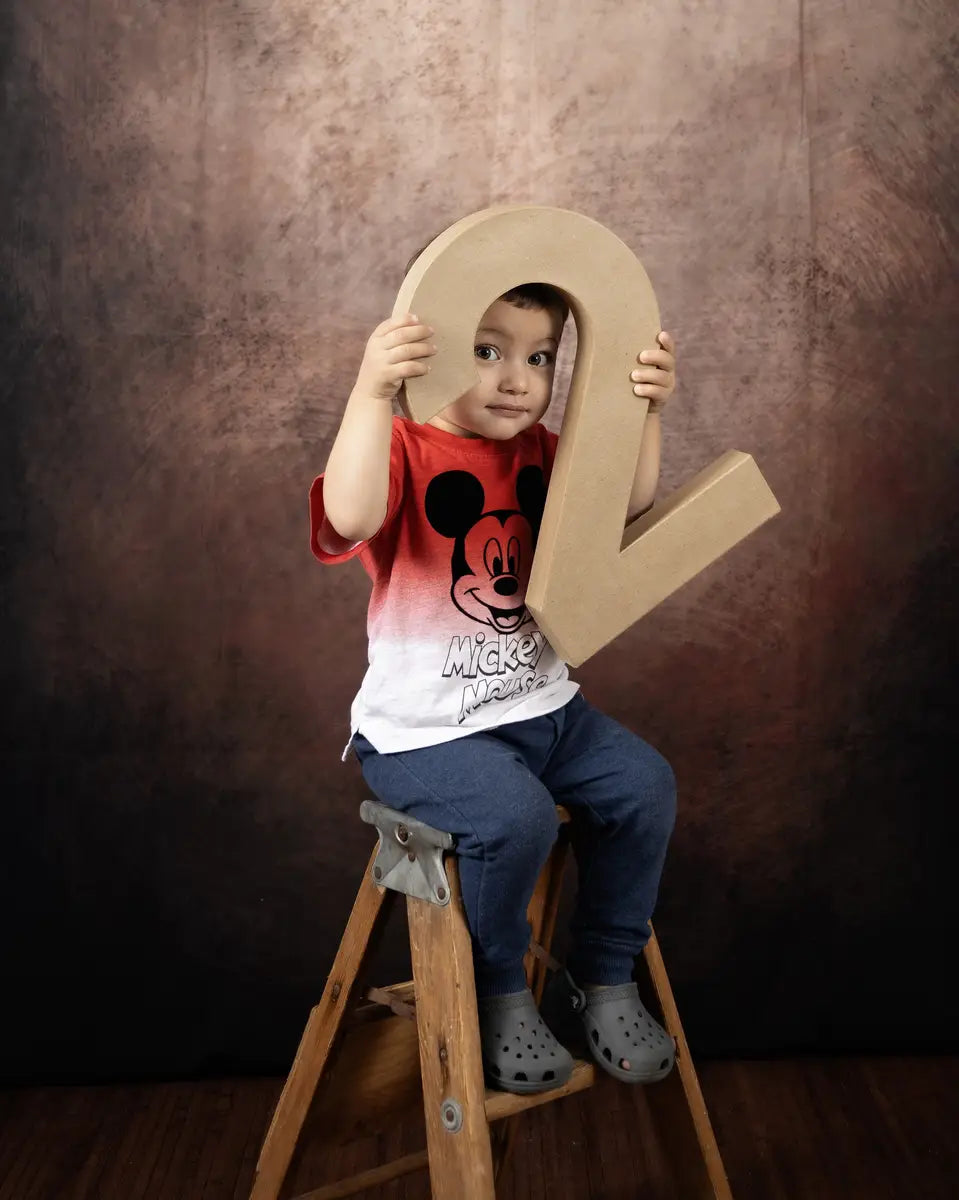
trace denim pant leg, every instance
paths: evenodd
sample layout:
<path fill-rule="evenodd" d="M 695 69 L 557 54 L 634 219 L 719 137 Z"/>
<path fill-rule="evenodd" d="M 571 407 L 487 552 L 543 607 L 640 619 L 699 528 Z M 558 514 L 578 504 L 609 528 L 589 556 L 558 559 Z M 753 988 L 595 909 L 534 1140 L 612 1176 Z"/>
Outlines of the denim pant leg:
<path fill-rule="evenodd" d="M 475 734 L 446 743 L 409 751 L 379 754 L 361 735 L 353 741 L 367 783 L 382 803 L 455 836 L 464 906 L 473 942 L 477 995 L 488 996 L 521 991 L 526 985 L 522 961 L 531 935 L 526 912 L 538 876 L 556 837 L 558 825 L 553 798 L 515 750 L 487 734 Z"/>
<path fill-rule="evenodd" d="M 577 696 L 566 707 L 562 735 L 541 776 L 556 800 L 571 811 L 571 840 L 579 872 L 579 891 L 571 926 L 570 973 L 579 983 L 618 984 L 631 980 L 635 959 L 650 938 L 648 922 L 654 910 L 665 856 L 676 815 L 676 787 L 674 773 L 666 760 L 646 742 Z"/>

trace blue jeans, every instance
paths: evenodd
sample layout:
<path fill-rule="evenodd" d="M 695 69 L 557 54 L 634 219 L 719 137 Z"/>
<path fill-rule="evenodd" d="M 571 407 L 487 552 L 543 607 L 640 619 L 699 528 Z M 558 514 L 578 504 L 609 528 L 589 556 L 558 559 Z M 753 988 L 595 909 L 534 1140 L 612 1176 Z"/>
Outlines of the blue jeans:
<path fill-rule="evenodd" d="M 577 861 L 579 882 L 567 967 L 577 983 L 618 984 L 631 980 L 635 958 L 645 946 L 676 810 L 675 778 L 669 764 L 654 748 L 577 696 L 555 713 L 501 726 L 434 746 L 396 753 L 378 753 L 360 733 L 353 741 L 367 783 L 381 802 L 455 836 L 465 910 L 473 942 L 477 994 L 487 996 L 520 991 L 526 986 L 522 960 L 531 936 L 525 910 L 558 831 L 555 804 L 561 803 L 571 811 L 570 841 Z"/>

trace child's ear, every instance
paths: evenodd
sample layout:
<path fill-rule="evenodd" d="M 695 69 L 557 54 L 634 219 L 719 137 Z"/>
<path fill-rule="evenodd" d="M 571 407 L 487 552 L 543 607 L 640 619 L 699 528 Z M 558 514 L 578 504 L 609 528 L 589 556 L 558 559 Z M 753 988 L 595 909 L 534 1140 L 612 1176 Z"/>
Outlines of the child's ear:
<path fill-rule="evenodd" d="M 430 482 L 425 496 L 425 513 L 432 527 L 445 538 L 455 538 L 464 534 L 472 527 L 483 513 L 485 498 L 484 490 L 479 480 L 469 472 L 453 470 L 441 473 Z"/>

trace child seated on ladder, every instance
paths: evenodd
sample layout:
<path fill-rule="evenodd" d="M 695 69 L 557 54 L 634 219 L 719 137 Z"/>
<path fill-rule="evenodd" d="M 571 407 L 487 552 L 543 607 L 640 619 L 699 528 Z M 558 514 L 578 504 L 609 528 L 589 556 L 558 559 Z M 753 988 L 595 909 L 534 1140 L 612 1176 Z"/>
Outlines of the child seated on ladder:
<path fill-rule="evenodd" d="M 633 978 L 635 960 L 646 942 L 676 808 L 674 772 L 658 751 L 587 702 L 525 607 L 525 592 L 558 438 L 539 423 L 550 403 L 557 349 L 568 311 L 564 296 L 547 285 L 532 283 L 511 290 L 489 305 L 477 330 L 474 353 L 480 381 L 424 425 L 392 415 L 392 402 L 406 379 L 429 372 L 433 330 L 412 314 L 380 323 L 370 337 L 325 470 L 310 489 L 311 550 L 323 563 L 341 563 L 357 555 L 373 581 L 368 614 L 369 666 L 352 707 L 351 740 L 368 784 L 381 803 L 455 836 L 463 900 L 472 938 L 484 1071 L 490 1087 L 525 1093 L 550 1090 L 568 1081 L 574 1060 L 553 1034 L 581 1020 L 590 1051 L 599 1066 L 626 1083 L 660 1080 L 673 1067 L 673 1039 L 644 1011 Z M 569 809 L 579 885 L 566 970 L 553 975 L 543 999 L 544 1023 L 525 981 L 523 961 L 530 937 L 526 909 L 558 831 L 556 803 Z M 652 505 L 659 474 L 661 412 L 675 385 L 674 341 L 665 331 L 637 357 L 633 391 L 650 402 L 628 510 L 630 520 Z"/>

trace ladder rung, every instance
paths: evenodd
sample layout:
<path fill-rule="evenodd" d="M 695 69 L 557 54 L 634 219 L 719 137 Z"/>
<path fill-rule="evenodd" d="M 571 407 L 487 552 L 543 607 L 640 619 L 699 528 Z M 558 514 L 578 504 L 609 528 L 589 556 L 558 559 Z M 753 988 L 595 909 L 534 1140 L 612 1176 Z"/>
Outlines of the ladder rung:
<path fill-rule="evenodd" d="M 543 1092 L 523 1095 L 487 1089 L 485 1103 L 486 1120 L 490 1123 L 515 1115 L 530 1108 L 543 1105 L 591 1087 L 595 1081 L 595 1068 L 593 1064 L 582 1060 L 576 1060 L 570 1080 L 562 1087 Z M 428 1153 L 423 1151 L 415 1153 L 297 1196 L 294 1200 L 338 1200 L 353 1195 L 358 1191 L 382 1184 L 399 1176 L 428 1166 Z"/>
<path fill-rule="evenodd" d="M 382 1003 L 365 1002 L 357 1005 L 348 1018 L 348 1025 L 353 1026 L 359 1025 L 371 1020 L 377 1020 L 389 1015 L 389 1011 Z M 415 1002 L 415 994 L 413 980 L 387 986 L 379 990 L 406 1004 L 411 1004 Z"/>
<path fill-rule="evenodd" d="M 576 1059 L 573 1072 L 568 1082 L 561 1087 L 547 1091 L 529 1094 L 521 1094 L 489 1089 L 486 1090 L 485 1110 L 487 1122 L 492 1123 L 536 1106 L 546 1104 L 564 1097 L 590 1088 L 595 1083 L 595 1066 L 590 1062 Z"/>
<path fill-rule="evenodd" d="M 429 1160 L 427 1151 L 423 1150 L 344 1179 L 297 1195 L 293 1200 L 342 1200 L 359 1192 L 385 1183 L 428 1166 Z"/>

